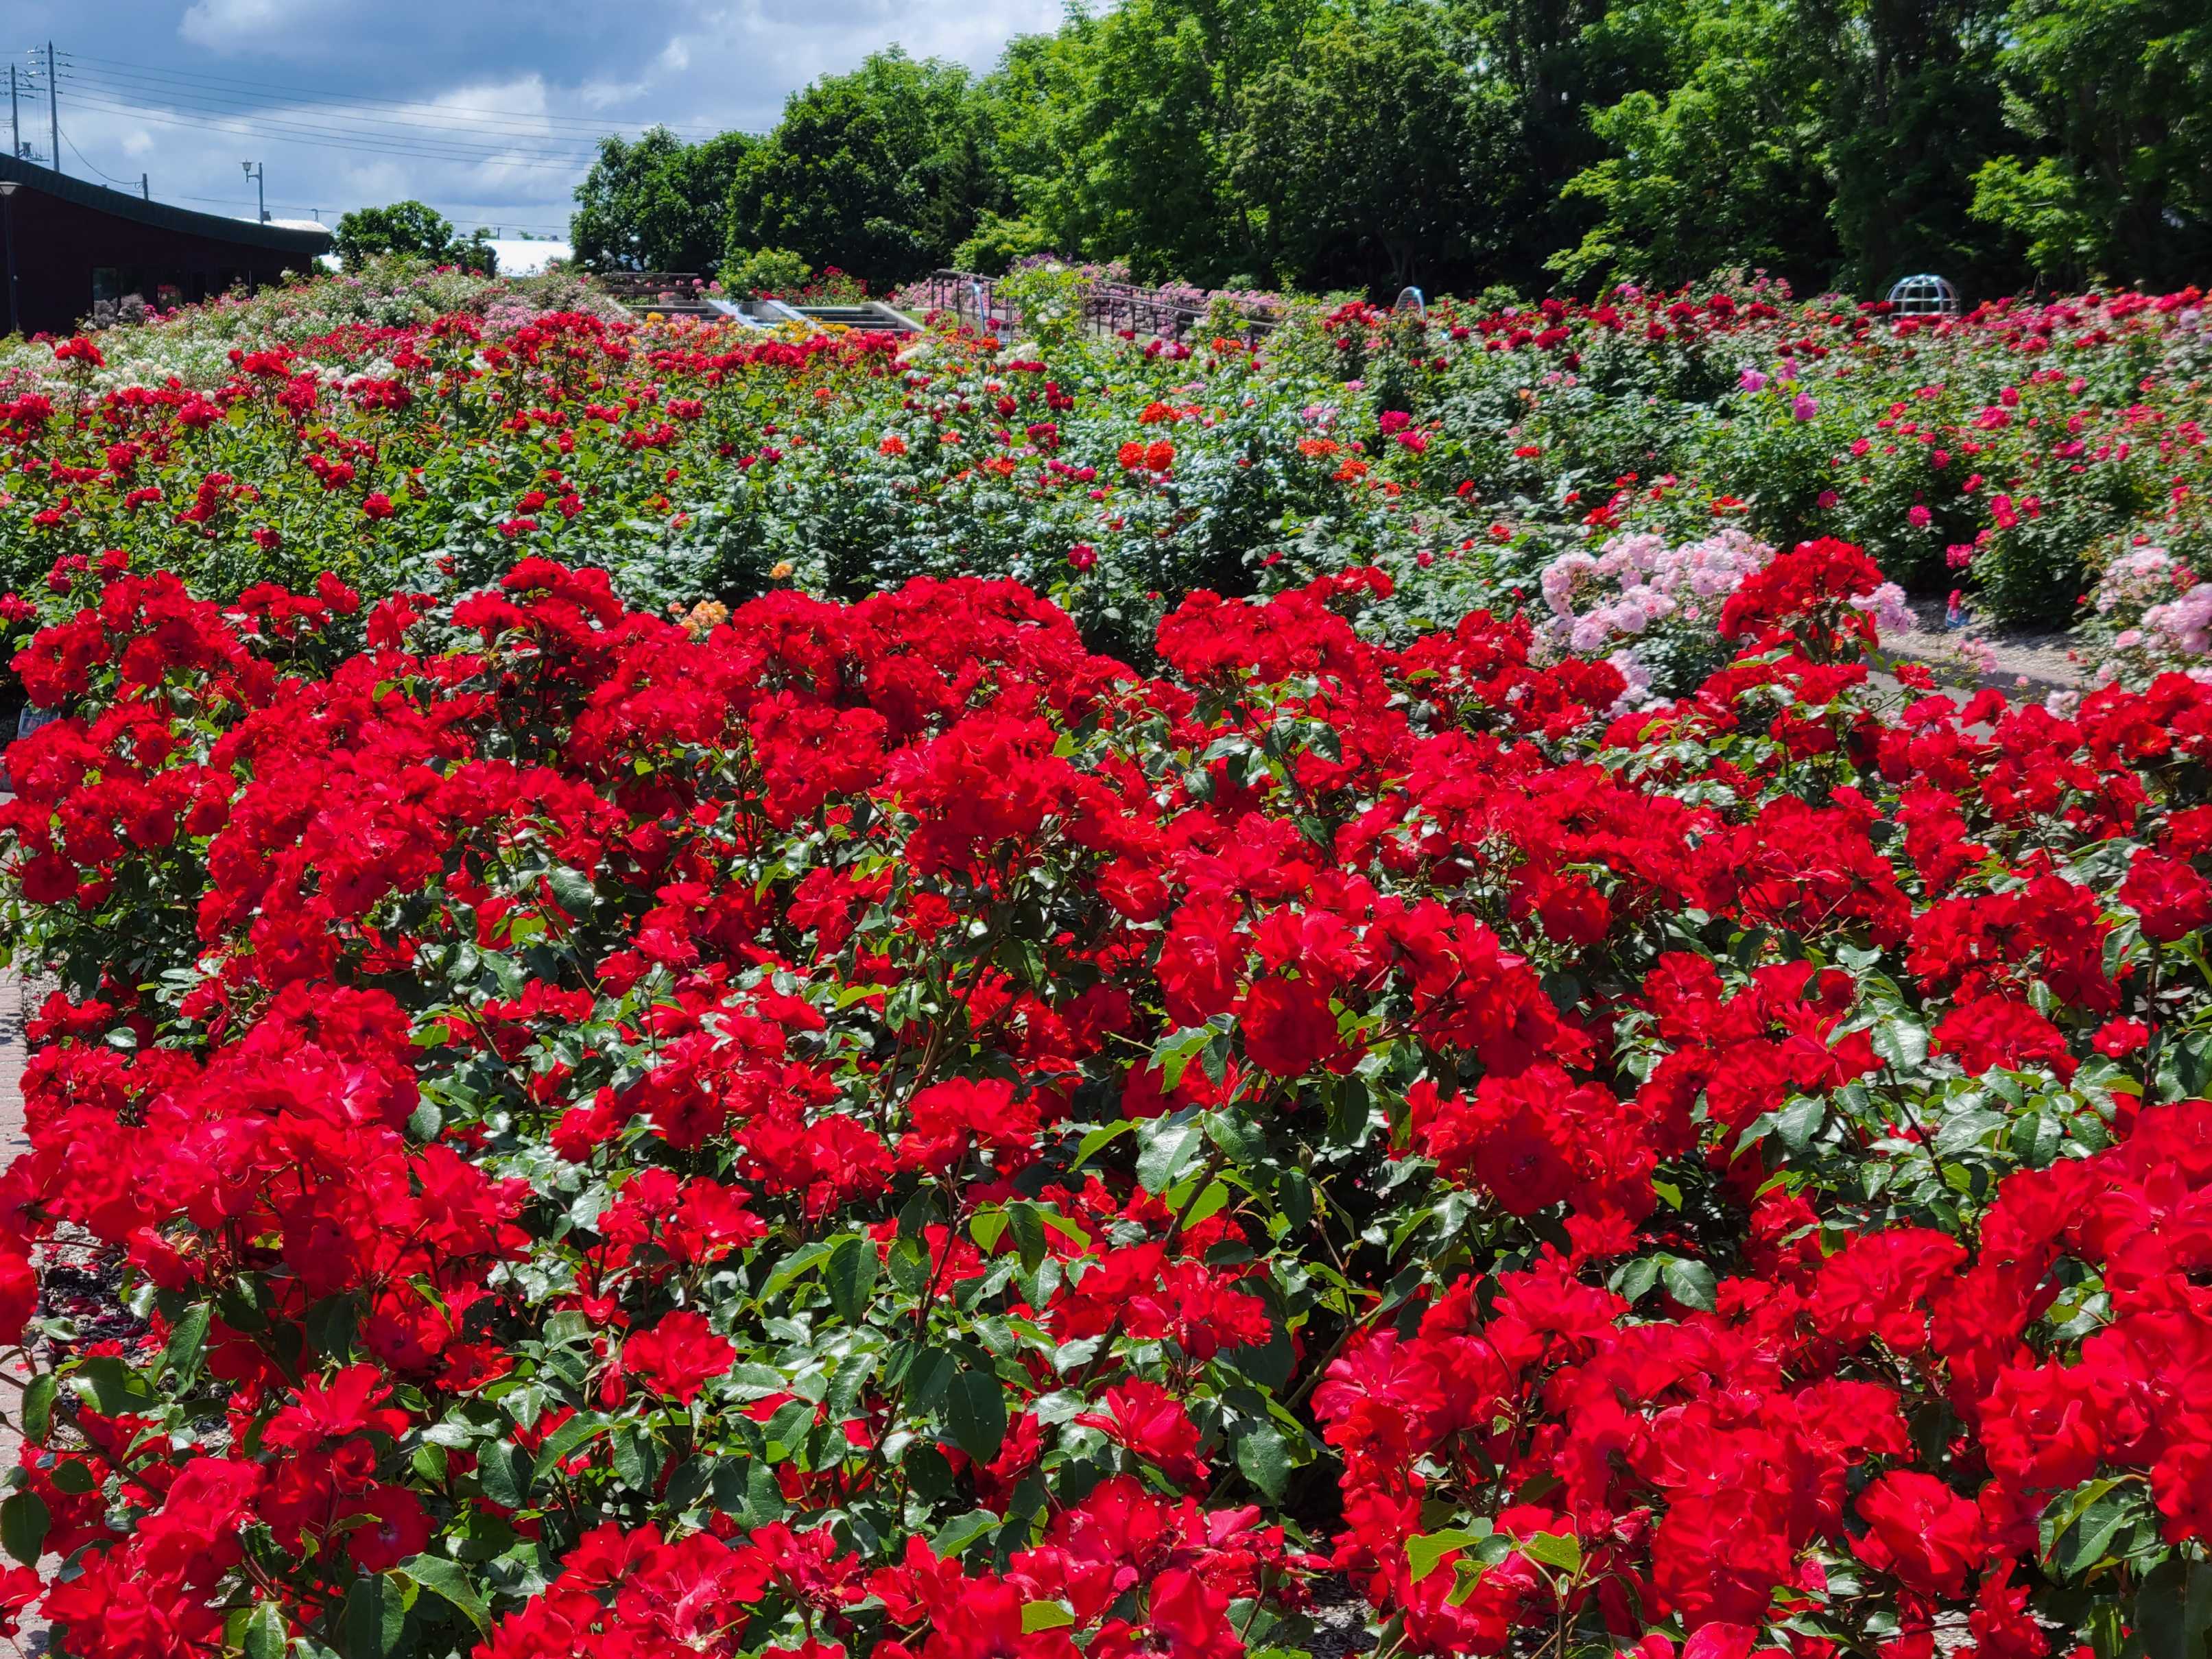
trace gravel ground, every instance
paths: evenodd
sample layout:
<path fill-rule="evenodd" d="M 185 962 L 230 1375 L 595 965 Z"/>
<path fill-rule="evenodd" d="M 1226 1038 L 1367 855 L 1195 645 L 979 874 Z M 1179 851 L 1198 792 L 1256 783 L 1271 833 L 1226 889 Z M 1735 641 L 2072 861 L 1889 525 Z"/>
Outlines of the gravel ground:
<path fill-rule="evenodd" d="M 1912 630 L 1884 637 L 1882 655 L 1893 662 L 1918 662 L 1933 669 L 1948 690 L 1969 691 L 1991 686 L 2016 697 L 2085 689 L 2089 665 L 2077 656 L 2066 633 L 2009 629 L 1978 635 L 1988 647 L 1995 666 L 1986 671 L 1967 659 L 1960 648 L 1967 634 L 1944 628 L 1942 604 L 1932 599 L 1911 603 L 1918 625 Z"/>

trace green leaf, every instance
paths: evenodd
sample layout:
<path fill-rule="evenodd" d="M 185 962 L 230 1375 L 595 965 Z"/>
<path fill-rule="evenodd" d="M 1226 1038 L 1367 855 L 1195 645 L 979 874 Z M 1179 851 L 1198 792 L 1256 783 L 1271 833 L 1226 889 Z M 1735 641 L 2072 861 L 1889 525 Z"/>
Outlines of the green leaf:
<path fill-rule="evenodd" d="M 241 1643 L 246 1659 L 282 1659 L 289 1642 L 286 1622 L 281 1608 L 276 1601 L 263 1601 L 257 1604 L 245 1623 Z"/>
<path fill-rule="evenodd" d="M 549 1436 L 534 1457 L 532 1482 L 550 1480 L 561 1463 L 610 1426 L 607 1419 L 589 1413 L 572 1417 Z"/>
<path fill-rule="evenodd" d="M 765 1462 L 752 1462 L 746 1471 L 745 1506 L 749 1526 L 757 1528 L 779 1522 L 787 1510 L 782 1490 L 772 1467 Z"/>
<path fill-rule="evenodd" d="M 68 1460 L 57 1463 L 50 1473 L 52 1483 L 58 1491 L 70 1495 L 82 1495 L 94 1490 L 97 1483 L 93 1469 L 83 1461 Z"/>
<path fill-rule="evenodd" d="M 174 1376 L 180 1387 L 188 1389 L 203 1363 L 211 1319 L 211 1310 L 208 1303 L 194 1303 L 175 1322 L 163 1351 L 159 1368 L 160 1373 Z"/>
<path fill-rule="evenodd" d="M 1632 1304 L 1657 1285 L 1661 1262 L 1657 1257 L 1641 1257 L 1630 1261 L 1615 1274 L 1613 1285 L 1614 1291 Z"/>
<path fill-rule="evenodd" d="M 650 1433 L 639 1423 L 624 1423 L 611 1437 L 612 1461 L 617 1477 L 634 1492 L 649 1495 L 655 1488 L 660 1465 L 659 1448 Z M 797 1403 L 811 1414 L 811 1408 L 802 1401 Z"/>
<path fill-rule="evenodd" d="M 1140 1119 L 1124 1118 L 1113 1123 L 1091 1129 L 1085 1133 L 1079 1143 L 1071 1171 L 1080 1167 L 1105 1146 L 1126 1134 L 1135 1133 L 1140 1126 Z"/>
<path fill-rule="evenodd" d="M 1205 1139 L 1202 1128 L 1194 1122 L 1163 1122 L 1147 1137 L 1136 1161 L 1135 1172 L 1139 1183 L 1152 1194 L 1164 1194 L 1174 1184 L 1177 1174 L 1193 1159 Z"/>
<path fill-rule="evenodd" d="M 1194 1226 L 1218 1213 L 1228 1206 L 1232 1195 L 1229 1188 L 1220 1181 L 1208 1182 L 1206 1188 L 1182 1212 L 1185 1226 Z"/>
<path fill-rule="evenodd" d="M 1668 1295 L 1685 1306 L 1701 1310 L 1711 1311 L 1717 1304 L 1717 1284 L 1712 1270 L 1702 1262 L 1685 1258 L 1667 1258 L 1661 1269 L 1661 1280 Z"/>
<path fill-rule="evenodd" d="M 1147 1069 L 1156 1070 L 1160 1073 L 1162 1092 L 1173 1091 L 1178 1085 L 1191 1059 L 1218 1034 L 1210 1024 L 1178 1029 L 1154 1047 Z"/>
<path fill-rule="evenodd" d="M 1583 1554 L 1578 1539 L 1573 1535 L 1546 1533 L 1519 1540 L 1517 1546 L 1521 1553 L 1539 1563 L 1570 1574 L 1578 1571 L 1583 1565 Z"/>
<path fill-rule="evenodd" d="M 1236 1458 L 1238 1468 L 1270 1502 L 1280 1502 L 1291 1470 L 1287 1445 L 1282 1434 L 1272 1425 L 1261 1425 L 1239 1436 L 1236 1446 Z"/>
<path fill-rule="evenodd" d="M 987 1255 L 994 1253 L 998 1244 L 1004 1237 L 1011 1222 L 1006 1211 L 987 1205 L 978 1209 L 969 1218 L 969 1232 L 979 1250 Z"/>
<path fill-rule="evenodd" d="M 1777 1133 L 1791 1155 L 1801 1156 L 1807 1151 L 1826 1119 L 1827 1111 L 1826 1100 L 1816 1097 L 1801 1097 L 1789 1104 L 1778 1115 L 1776 1121 Z"/>
<path fill-rule="evenodd" d="M 484 1497 L 504 1508 L 519 1510 L 529 1508 L 534 1471 L 532 1457 L 518 1446 L 503 1441 L 486 1444 L 478 1449 L 477 1478 Z"/>
<path fill-rule="evenodd" d="M 2146 1577 L 2135 1602 L 2134 1625 L 2143 1643 L 2147 1659 L 2204 1659 L 2208 1630 L 2212 1630 L 2212 1563 L 2189 1560 L 2172 1554 Z"/>
<path fill-rule="evenodd" d="M 0 1547 L 25 1566 L 36 1566 L 51 1525 L 50 1511 L 37 1493 L 21 1490 L 0 1503 Z"/>
<path fill-rule="evenodd" d="M 970 1370 L 956 1376 L 948 1390 L 945 1409 L 946 1426 L 956 1445 L 976 1462 L 988 1464 L 997 1456 L 1008 1424 L 1004 1390 L 995 1373 Z"/>
<path fill-rule="evenodd" d="M 1077 1622 L 1074 1613 L 1059 1601 L 1039 1601 L 1026 1603 L 1023 1608 L 1022 1628 L 1024 1634 L 1073 1627 Z"/>
<path fill-rule="evenodd" d="M 946 1522 L 932 1540 L 932 1547 L 940 1559 L 950 1559 L 962 1553 L 979 1539 L 995 1530 L 1002 1523 L 1002 1517 L 990 1510 L 979 1509 L 955 1517 Z"/>
<path fill-rule="evenodd" d="M 1474 1545 L 1491 1534 L 1492 1528 L 1488 1522 L 1476 1522 L 1476 1529 L 1450 1528 L 1431 1534 L 1415 1535 L 1407 1540 L 1407 1549 L 1413 1582 L 1419 1582 L 1435 1571 L 1446 1555 Z"/>
<path fill-rule="evenodd" d="M 1372 1128 L 1373 1101 L 1365 1080 L 1353 1073 L 1336 1079 L 1329 1105 L 1328 1139 L 1333 1145 L 1356 1146 L 1364 1144 Z"/>
<path fill-rule="evenodd" d="M 52 1373 L 40 1373 L 26 1387 L 21 1409 L 23 1436 L 33 1445 L 43 1444 L 50 1431 L 53 1409 L 58 1389 L 58 1380 Z"/>
<path fill-rule="evenodd" d="M 1239 1167 L 1256 1162 L 1266 1155 L 1267 1146 L 1264 1135 L 1245 1122 L 1232 1110 L 1224 1109 L 1206 1112 L 1200 1122 L 1208 1139 L 1220 1149 L 1231 1164 Z"/>
<path fill-rule="evenodd" d="M 860 1234 L 840 1239 L 832 1252 L 825 1276 L 832 1302 L 841 1319 L 849 1326 L 860 1323 L 867 1308 L 877 1281 L 879 1262 L 873 1242 Z"/>
<path fill-rule="evenodd" d="M 2041 1526 L 2045 1560 L 2062 1577 L 2072 1578 L 2086 1575 L 2103 1560 L 2121 1529 L 2142 1514 L 2144 1504 L 2139 1490 L 2113 1479 L 2089 1482 L 2072 1494 L 2055 1501 Z"/>
<path fill-rule="evenodd" d="M 1008 1206 L 1006 1212 L 1024 1267 L 1033 1273 L 1044 1259 L 1047 1249 L 1043 1221 L 1036 1206 L 1025 1200 L 1018 1200 Z"/>
<path fill-rule="evenodd" d="M 912 1237 L 901 1237 L 891 1246 L 885 1266 L 891 1282 L 901 1292 L 917 1297 L 928 1285 L 930 1261 L 927 1249 L 919 1240 Z"/>
<path fill-rule="evenodd" d="M 489 1629 L 490 1610 L 462 1565 L 441 1557 L 419 1553 L 399 1565 L 398 1571 L 456 1607 L 482 1634 Z"/>
<path fill-rule="evenodd" d="M 341 1611 L 338 1624 L 338 1648 L 344 1659 L 374 1659 L 398 1650 L 406 1626 L 406 1606 L 399 1583 L 386 1574 L 368 1574 L 356 1580 Z"/>
<path fill-rule="evenodd" d="M 791 1381 L 784 1373 L 773 1367 L 754 1363 L 744 1363 L 732 1367 L 726 1376 L 733 1389 L 740 1395 L 757 1399 L 769 1395 L 785 1392 Z"/>
<path fill-rule="evenodd" d="M 1881 1021 L 1873 1030 L 1872 1045 L 1878 1057 L 1891 1066 L 1900 1069 L 1920 1066 L 1926 1062 L 1929 1038 L 1926 1029 L 1902 1018 L 1892 1018 Z"/>
<path fill-rule="evenodd" d="M 1291 1168 L 1284 1171 L 1277 1183 L 1275 1194 L 1285 1224 L 1291 1233 L 1302 1232 L 1310 1223 L 1313 1212 L 1313 1189 L 1310 1180 L 1302 1170 Z"/>
<path fill-rule="evenodd" d="M 760 1291 L 760 1300 L 766 1302 L 775 1297 L 830 1254 L 830 1247 L 825 1242 L 815 1241 L 804 1245 L 777 1266 Z"/>

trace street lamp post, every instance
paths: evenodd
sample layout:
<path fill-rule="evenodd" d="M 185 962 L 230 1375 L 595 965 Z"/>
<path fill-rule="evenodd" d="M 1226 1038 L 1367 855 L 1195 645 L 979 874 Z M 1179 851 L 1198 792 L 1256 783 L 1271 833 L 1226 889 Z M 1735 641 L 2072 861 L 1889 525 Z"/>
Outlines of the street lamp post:
<path fill-rule="evenodd" d="M 12 198 L 19 185 L 15 180 L 0 180 L 0 235 L 4 235 L 6 245 L 6 270 L 9 330 L 10 336 L 20 331 L 17 293 L 16 260 L 12 226 Z"/>
<path fill-rule="evenodd" d="M 266 223 L 268 220 L 265 201 L 265 164 L 251 161 L 242 161 L 241 165 L 246 175 L 256 181 L 259 222 Z"/>

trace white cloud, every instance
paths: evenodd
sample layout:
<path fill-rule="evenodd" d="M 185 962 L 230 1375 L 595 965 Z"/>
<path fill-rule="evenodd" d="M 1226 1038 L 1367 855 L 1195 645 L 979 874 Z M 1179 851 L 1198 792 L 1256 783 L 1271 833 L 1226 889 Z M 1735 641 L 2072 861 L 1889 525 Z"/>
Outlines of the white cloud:
<path fill-rule="evenodd" d="M 869 52 L 892 45 L 987 69 L 1012 35 L 1056 26 L 1062 0 L 665 0 L 647 14 L 592 0 L 10 0 L 10 20 L 27 39 L 52 38 L 76 63 L 62 91 L 64 166 L 81 176 L 136 181 L 147 170 L 155 198 L 250 215 L 254 194 L 237 165 L 246 156 L 265 162 L 270 212 L 302 217 L 412 196 L 459 222 L 560 231 L 598 135 L 665 122 L 688 134 L 772 126 L 789 94 L 823 73 L 850 70 Z"/>
<path fill-rule="evenodd" d="M 301 26 L 313 27 L 319 18 L 325 25 L 346 8 L 343 0 L 195 0 L 179 22 L 179 33 L 185 41 L 218 52 L 252 51 L 277 35 L 292 34 Z"/>

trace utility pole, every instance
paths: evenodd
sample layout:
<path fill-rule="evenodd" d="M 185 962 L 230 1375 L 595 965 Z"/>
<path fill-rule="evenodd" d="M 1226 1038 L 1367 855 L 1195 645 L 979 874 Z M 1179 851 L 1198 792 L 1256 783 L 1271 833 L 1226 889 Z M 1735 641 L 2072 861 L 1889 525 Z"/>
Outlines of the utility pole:
<path fill-rule="evenodd" d="M 0 236 L 5 239 L 5 271 L 8 301 L 7 306 L 9 333 L 12 335 L 21 331 L 17 306 L 17 281 L 15 237 L 12 226 L 12 198 L 19 187 L 15 179 L 0 180 Z"/>
<path fill-rule="evenodd" d="M 142 198 L 150 201 L 149 176 L 147 173 L 142 172 Z"/>
<path fill-rule="evenodd" d="M 49 91 L 51 164 L 56 172 L 62 171 L 60 158 L 58 112 L 58 60 L 53 45 L 50 39 L 46 48 L 46 72 Z"/>
<path fill-rule="evenodd" d="M 20 160 L 22 154 L 17 87 L 17 69 L 12 62 L 9 67 L 9 95 L 11 124 L 11 142 L 10 156 L 12 160 Z"/>
<path fill-rule="evenodd" d="M 265 203 L 265 162 L 249 161 L 240 162 L 247 177 L 253 179 L 257 184 L 259 221 L 264 223 L 269 221 Z"/>

